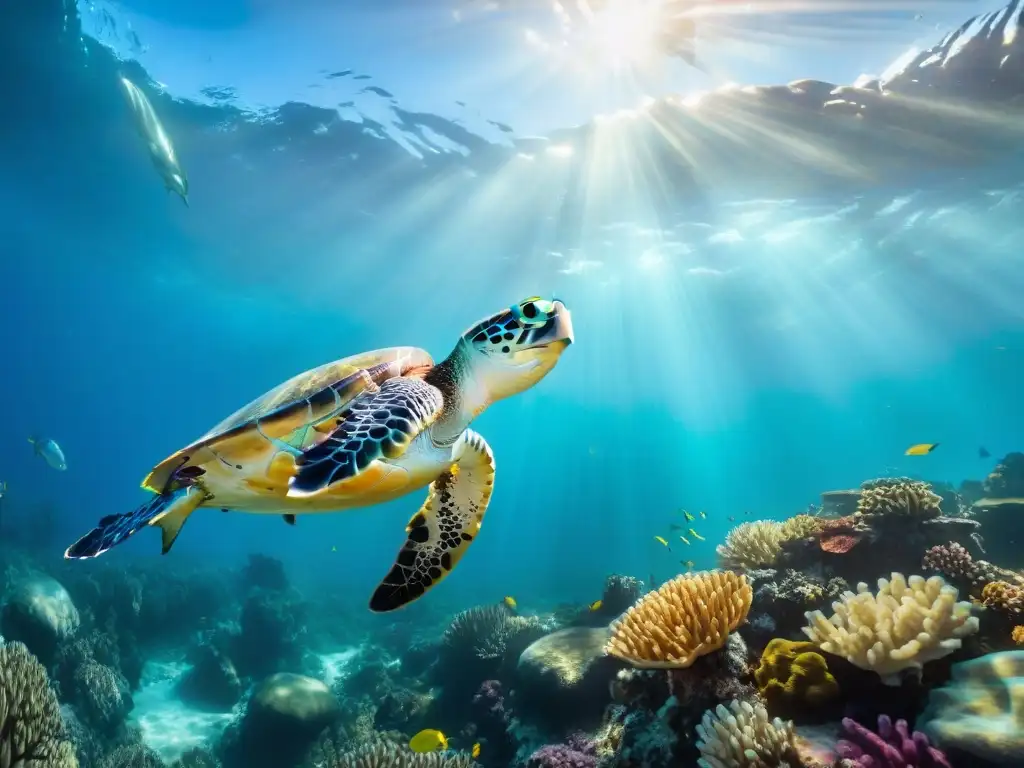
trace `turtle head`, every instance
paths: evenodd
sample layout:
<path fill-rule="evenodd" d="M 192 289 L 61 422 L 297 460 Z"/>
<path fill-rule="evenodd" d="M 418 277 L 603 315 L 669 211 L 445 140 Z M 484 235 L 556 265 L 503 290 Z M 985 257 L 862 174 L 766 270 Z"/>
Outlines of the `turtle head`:
<path fill-rule="evenodd" d="M 492 402 L 522 392 L 537 383 L 554 367 L 562 353 L 574 340 L 570 312 L 561 301 L 533 297 L 522 301 L 477 323 L 463 334 L 461 346 L 469 369 L 467 373 L 480 390 L 479 396 L 471 399 L 481 403 Z"/>

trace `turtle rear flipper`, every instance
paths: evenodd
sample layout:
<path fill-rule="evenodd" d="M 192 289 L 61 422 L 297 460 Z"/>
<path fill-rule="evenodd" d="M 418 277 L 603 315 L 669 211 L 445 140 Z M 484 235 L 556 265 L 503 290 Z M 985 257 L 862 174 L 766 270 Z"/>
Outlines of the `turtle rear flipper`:
<path fill-rule="evenodd" d="M 447 576 L 454 568 L 478 533 L 492 493 L 495 471 L 494 457 L 485 439 L 468 429 L 462 436 L 456 450 L 456 463 L 430 485 L 427 499 L 406 527 L 407 539 L 398 554 L 395 563 L 375 591 L 370 602 L 370 610 L 376 612 L 394 611 L 418 599 Z"/>
<path fill-rule="evenodd" d="M 156 495 L 144 504 L 131 512 L 106 516 L 100 520 L 97 526 L 69 547 L 65 553 L 65 559 L 82 559 L 96 557 L 122 542 L 147 525 L 159 526 L 162 530 L 162 550 L 164 554 L 168 552 L 189 515 L 207 498 L 200 488 L 186 488 L 174 492 Z"/>

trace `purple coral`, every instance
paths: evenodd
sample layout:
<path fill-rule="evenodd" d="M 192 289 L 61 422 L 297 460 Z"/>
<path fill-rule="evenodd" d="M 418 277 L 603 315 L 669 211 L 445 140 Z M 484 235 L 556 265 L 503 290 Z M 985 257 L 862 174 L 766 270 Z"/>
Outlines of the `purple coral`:
<path fill-rule="evenodd" d="M 596 768 L 598 764 L 595 745 L 584 734 L 573 734 L 568 738 L 566 743 L 547 745 L 535 751 L 528 760 L 528 768 Z"/>
<path fill-rule="evenodd" d="M 473 703 L 476 708 L 497 720 L 508 722 L 509 714 L 506 710 L 504 692 L 500 681 L 494 680 L 486 680 L 481 685 L 478 691 L 473 698 Z"/>
<path fill-rule="evenodd" d="M 842 722 L 848 738 L 839 741 L 836 748 L 839 757 L 852 761 L 860 768 L 952 768 L 948 758 L 939 750 L 931 746 L 926 736 L 916 730 L 911 734 L 905 720 L 897 720 L 895 725 L 887 715 L 879 715 L 877 734 L 847 717 Z"/>

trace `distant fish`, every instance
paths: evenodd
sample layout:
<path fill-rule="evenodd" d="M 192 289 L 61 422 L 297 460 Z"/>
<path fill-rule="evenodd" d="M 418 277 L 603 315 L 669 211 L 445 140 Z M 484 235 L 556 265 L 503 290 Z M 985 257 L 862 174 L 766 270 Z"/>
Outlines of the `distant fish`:
<path fill-rule="evenodd" d="M 481 752 L 481 744 L 478 742 L 474 743 L 471 749 L 471 757 L 474 759 L 478 758 Z"/>
<path fill-rule="evenodd" d="M 704 537 L 703 537 L 692 528 L 687 531 L 690 535 L 700 541 L 705 541 Z"/>
<path fill-rule="evenodd" d="M 706 519 L 707 517 L 707 515 L 705 511 L 701 510 L 699 513 L 699 515 L 702 519 Z"/>
<path fill-rule="evenodd" d="M 978 456 L 983 459 L 991 456 L 990 452 L 982 445 L 978 450 Z"/>
<path fill-rule="evenodd" d="M 58 471 L 65 471 L 67 467 L 66 459 L 62 450 L 58 443 L 54 439 L 28 438 L 28 442 L 33 445 L 35 454 L 43 458 L 50 467 Z"/>
<path fill-rule="evenodd" d="M 696 519 L 692 514 L 685 510 L 682 511 L 684 516 L 687 521 L 693 521 Z"/>
<path fill-rule="evenodd" d="M 654 536 L 655 540 L 660 543 L 664 546 L 670 549 L 669 542 L 664 538 L 660 536 Z"/>
<path fill-rule="evenodd" d="M 735 522 L 735 517 L 731 515 L 730 515 L 728 516 L 727 517 L 727 521 L 731 522 Z"/>
<path fill-rule="evenodd" d="M 916 444 L 911 446 L 906 450 L 904 455 L 909 456 L 922 456 L 930 453 L 939 446 L 939 442 L 932 444 Z"/>
<path fill-rule="evenodd" d="M 517 602 L 514 597 L 510 596 L 504 596 L 503 601 L 504 605 L 513 611 L 517 610 Z"/>
<path fill-rule="evenodd" d="M 133 112 L 136 129 L 146 143 L 151 161 L 163 180 L 166 189 L 180 196 L 188 207 L 188 182 L 187 177 L 178 160 L 171 141 L 144 92 L 128 79 L 122 76 L 119 82 Z"/>
<path fill-rule="evenodd" d="M 0 481 L 0 501 L 2 501 L 6 494 L 8 489 L 7 481 Z"/>
<path fill-rule="evenodd" d="M 598 599 L 589 604 L 588 609 L 591 612 L 596 612 L 600 610 L 603 606 L 603 599 Z"/>
<path fill-rule="evenodd" d="M 679 537 L 683 542 L 685 544 L 689 546 L 692 543 L 684 536 L 680 535 Z"/>
<path fill-rule="evenodd" d="M 695 562 L 691 560 L 687 560 L 682 562 L 682 564 L 686 566 L 688 570 L 692 570 L 695 566 Z"/>
<path fill-rule="evenodd" d="M 427 753 L 449 749 L 447 737 L 440 731 L 435 729 L 426 729 L 421 731 L 411 738 L 409 746 L 412 751 L 419 753 Z"/>

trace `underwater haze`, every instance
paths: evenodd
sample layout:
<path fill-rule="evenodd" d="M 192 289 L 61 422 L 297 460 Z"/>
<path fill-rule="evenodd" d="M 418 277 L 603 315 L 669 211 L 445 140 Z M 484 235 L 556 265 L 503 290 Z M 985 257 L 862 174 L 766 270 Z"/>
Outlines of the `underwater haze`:
<path fill-rule="evenodd" d="M 829 757 L 783 749 L 765 763 L 718 756 L 694 730 L 706 710 L 768 704 L 768 713 L 804 724 L 756 684 L 739 680 L 772 638 L 805 639 L 864 670 L 836 639 L 830 649 L 799 627 L 805 613 L 841 598 L 835 583 L 940 573 L 960 591 L 959 641 L 974 601 L 998 612 L 961 570 L 923 569 L 921 557 L 931 547 L 967 547 L 987 567 L 984 581 L 1024 589 L 1024 94 L 1021 0 L 13 0 L 0 16 L 0 635 L 23 643 L 56 684 L 54 739 L 71 752 L 44 751 L 52 766 L 339 767 L 376 748 L 377 766 L 812 766 L 846 755 L 828 741 Z M 258 448 L 216 447 L 197 475 L 171 474 L 160 496 L 138 487 L 161 462 L 287 379 L 330 361 L 396 345 L 424 349 L 438 364 L 486 317 L 513 324 L 480 359 L 500 360 L 571 315 L 572 336 L 553 369 L 525 390 L 493 404 L 471 424 L 494 453 L 489 506 L 468 464 L 449 461 L 397 499 L 373 496 L 366 483 L 349 492 L 365 507 L 306 515 L 288 485 L 331 446 L 346 452 L 347 426 L 388 406 L 363 393 L 354 412 L 290 434 L 291 449 L 262 438 L 270 418 L 241 424 Z M 747 578 L 756 589 L 738 614 L 685 665 L 665 645 L 712 631 L 678 627 L 640 651 L 607 628 L 630 604 L 685 573 Z M 591 646 L 604 649 L 595 663 L 678 670 L 644 696 L 647 728 L 667 741 L 629 736 L 643 697 L 602 669 L 570 723 L 535 702 L 557 694 L 528 695 L 533 644 L 562 630 L 602 634 L 563 651 L 578 662 Z M 950 737 L 951 695 L 925 709 L 926 690 L 880 707 L 892 669 L 848 682 L 828 659 L 844 696 L 825 718 L 837 729 L 844 716 L 873 729 L 879 714 L 930 723 L 927 734 L 957 766 L 1024 764 L 1024 739 L 1007 755 Z M 425 583 L 373 614 L 366 608 L 409 537 L 430 481 L 439 477 L 430 526 L 452 513 L 458 548 L 433 527 L 422 565 Z M 424 416 L 424 444 L 455 407 L 521 374 L 505 368 L 455 377 L 453 391 L 416 367 L 407 379 L 445 396 L 446 410 Z M 744 524 L 810 515 L 792 559 L 735 554 Z M 245 514 L 253 483 L 276 482 L 251 466 L 280 453 L 299 472 L 282 486 L 271 514 Z M 892 479 L 894 505 L 929 518 L 923 529 L 892 528 L 867 508 L 874 478 Z M 767 607 L 758 585 L 787 570 L 818 582 L 786 610 Z M 210 494 L 162 556 L 159 515 L 192 493 Z M 717 693 L 684 694 L 674 674 L 719 652 Z M 303 713 L 268 714 L 280 689 L 299 686 L 274 674 L 306 675 Z M 1024 591 L 986 649 L 1022 654 L 1008 641 L 1024 625 Z M 743 604 L 747 582 L 716 581 L 700 602 L 705 617 L 723 601 Z M 236 506 L 222 464 L 250 481 Z M 148 126 L 123 81 L 135 85 L 158 122 Z M 95 527 L 108 537 L 94 548 L 65 551 Z M 253 733 L 281 728 L 271 758 Z M 419 460 L 388 455 L 388 465 L 419 473 Z M 669 725 L 655 723 L 669 694 L 678 712 Z M 438 666 L 462 670 L 464 682 L 438 682 Z M 474 661 L 453 661 L 458 636 Z M 945 660 L 978 664 L 982 650 Z M 529 323 L 533 311 L 549 312 L 546 326 Z"/>

